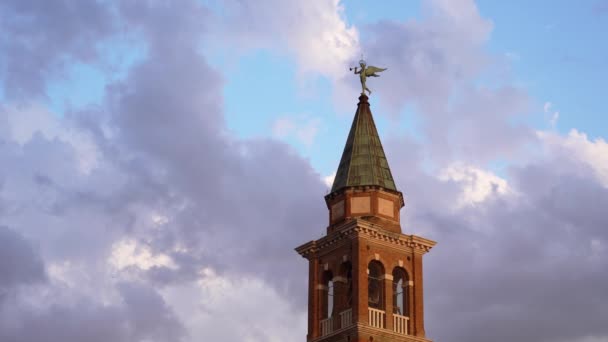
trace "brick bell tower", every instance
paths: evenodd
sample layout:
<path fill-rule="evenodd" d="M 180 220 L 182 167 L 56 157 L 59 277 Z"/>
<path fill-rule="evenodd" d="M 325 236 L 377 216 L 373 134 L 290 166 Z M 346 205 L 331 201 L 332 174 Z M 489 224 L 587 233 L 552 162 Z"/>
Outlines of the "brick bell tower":
<path fill-rule="evenodd" d="M 307 341 L 332 342 L 386 342 L 390 341 L 409 342 L 431 342 L 425 337 L 423 303 L 423 284 L 422 257 L 437 243 L 421 237 L 403 234 L 400 223 L 400 210 L 404 205 L 403 195 L 396 188 L 372 115 L 367 95 L 361 94 L 358 105 L 331 191 L 325 198 L 329 213 L 329 222 L 326 235 L 296 248 L 297 252 L 309 261 L 308 313 L 308 328 Z"/>

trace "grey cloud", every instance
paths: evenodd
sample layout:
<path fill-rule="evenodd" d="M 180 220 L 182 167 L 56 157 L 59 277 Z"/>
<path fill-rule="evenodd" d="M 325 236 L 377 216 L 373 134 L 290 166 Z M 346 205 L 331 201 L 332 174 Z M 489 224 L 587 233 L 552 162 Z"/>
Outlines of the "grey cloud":
<path fill-rule="evenodd" d="M 115 144 L 117 149 L 129 148 L 124 155 L 131 155 L 135 164 L 152 166 L 161 173 L 154 174 L 147 170 L 125 168 L 131 179 L 145 179 L 165 185 L 173 198 L 166 198 L 165 207 L 178 207 L 179 201 L 185 205 L 173 212 L 174 216 L 169 224 L 173 230 L 148 241 L 154 247 L 162 250 L 177 244 L 208 251 L 206 255 L 222 255 L 212 261 L 228 272 L 251 273 L 261 276 L 281 288 L 304 290 L 305 286 L 300 277 L 306 265 L 295 266 L 299 259 L 291 248 L 310 239 L 311 226 L 321 235 L 326 213 L 321 200 L 324 189 L 319 177 L 306 162 L 296 155 L 284 144 L 270 140 L 235 141 L 226 138 L 221 105 L 221 79 L 196 51 L 196 45 L 180 46 L 180 54 L 173 53 L 173 41 L 163 41 L 164 46 L 132 70 L 127 80 L 110 86 L 108 108 L 112 108 L 111 125 L 117 132 Z M 155 274 L 166 280 L 170 271 L 155 269 Z M 192 272 L 192 265 L 185 263 L 181 265 L 185 271 Z M 196 262 L 201 259 L 182 258 L 183 261 Z M 179 26 L 164 28 L 168 30 L 182 30 Z M 190 39 L 195 42 L 199 35 L 193 34 Z M 258 261 L 253 263 L 243 262 L 252 259 Z M 155 196 L 167 196 L 164 192 Z M 146 23 L 148 18 L 139 18 Z M 291 191 L 296 185 L 299 190 Z M 188 34 L 178 31 L 181 36 Z"/>
<path fill-rule="evenodd" d="M 43 261 L 40 256 L 31 244 L 31 243 L 17 232 L 4 226 L 0 226 L 0 274 L 3 274 L 0 278 L 0 299 L 10 290 L 21 284 L 33 284 L 43 282 L 46 278 Z"/>
<path fill-rule="evenodd" d="M 116 30 L 111 8 L 98 1 L 76 1 L 11 0 L 0 3 L 0 47 L 3 51 L 0 62 L 3 85 L 6 97 L 28 102 L 32 96 L 44 96 L 48 80 L 63 75 L 66 66 L 73 62 L 93 63 L 99 57 L 98 44 Z"/>
<path fill-rule="evenodd" d="M 106 98 L 98 109 L 67 112 L 61 123 L 91 138 L 99 149 L 99 164 L 88 174 L 80 173 L 74 145 L 56 138 L 47 138 L 39 134 L 23 145 L 12 142 L 0 125 L 0 164 L 11 166 L 0 170 L 0 214 L 4 223 L 39 242 L 41 258 L 49 265 L 72 260 L 86 275 L 79 284 L 80 294 L 68 287 L 63 293 L 70 303 L 48 304 L 42 300 L 37 311 L 18 301 L 2 304 L 0 320 L 1 341 L 84 341 L 180 340 L 190 337 L 158 291 L 182 283 L 191 283 L 205 266 L 225 273 L 262 277 L 300 310 L 305 308 L 307 264 L 293 252 L 293 247 L 323 234 L 328 212 L 323 203 L 324 187 L 314 169 L 285 144 L 265 139 L 237 140 L 226 131 L 221 98 L 222 77 L 198 53 L 208 13 L 195 2 L 173 6 L 151 2 L 130 2 L 117 7 L 123 24 L 150 47 L 148 55 L 128 72 L 126 77 L 107 86 Z M 396 181 L 408 200 L 403 214 L 405 230 L 435 239 L 440 243 L 426 258 L 427 325 L 429 336 L 438 341 L 506 341 L 510 338 L 543 341 L 608 333 L 599 320 L 606 315 L 605 276 L 598 271 L 607 259 L 606 251 L 589 249 L 593 239 L 607 244 L 603 209 L 608 196 L 590 172 L 560 156 L 511 170 L 509 181 L 523 196 L 514 201 L 496 195 L 476 207 L 454 208 L 463 184 L 440 181 L 426 170 L 427 147 L 403 137 L 385 144 Z M 445 23 L 413 24 L 380 23 L 370 29 L 380 37 L 389 31 L 401 44 L 379 41 L 369 44 L 380 52 L 373 58 L 395 68 L 404 60 L 410 63 L 393 74 L 394 98 L 378 84 L 383 100 L 400 107 L 402 98 L 414 102 L 430 116 L 427 131 L 435 143 L 434 157 L 450 144 L 469 154 L 479 154 L 484 158 L 511 153 L 507 143 L 526 140 L 528 131 L 507 126 L 508 117 L 526 109 L 526 95 L 508 86 L 486 92 L 466 86 L 487 60 L 478 53 L 490 26 L 482 20 L 480 35 L 465 27 L 451 34 Z M 114 243 L 132 238 L 152 251 L 170 256 L 179 268 L 155 266 L 145 270 L 133 266 L 111 273 L 106 264 Z M 96 299 L 105 291 L 118 292 L 118 301 L 102 306 Z M 50 63 L 32 68 L 42 78 L 26 89 L 40 89 Z M 36 281 L 35 271 L 16 276 L 9 286 Z M 455 88 L 465 95 L 453 108 L 446 105 Z M 441 141 L 442 133 L 455 128 L 455 140 Z M 166 215 L 165 223 L 151 223 L 152 214 Z M 109 281 L 113 276 L 118 280 L 135 278 L 144 283 Z M 41 291 L 58 291 L 55 285 L 42 284 Z M 49 50 L 50 61 L 64 52 Z M 94 32 L 106 32 L 103 24 Z"/>
<path fill-rule="evenodd" d="M 124 302 L 127 316 L 130 317 L 130 327 L 134 336 L 130 337 L 138 340 L 165 341 L 174 341 L 179 340 L 184 336 L 185 332 L 183 327 L 162 297 L 152 288 L 133 283 L 123 283 L 118 286 Z"/>
<path fill-rule="evenodd" d="M 0 203 L 4 208 L 1 220 L 5 224 L 35 240 L 40 246 L 40 252 L 45 261 L 60 262 L 74 258 L 81 260 L 97 260 L 107 253 L 107 243 L 111 243 L 123 230 L 121 226 L 129 221 L 129 210 L 116 203 L 119 207 L 115 207 L 111 201 L 120 196 L 120 174 L 107 174 L 112 165 L 105 165 L 88 177 L 78 170 L 78 160 L 72 144 L 55 139 L 49 140 L 38 134 L 22 146 L 12 141 L 0 146 L 0 164 L 11 166 L 0 170 L 0 178 L 3 184 L 0 194 Z M 108 195 L 113 190 L 116 194 Z"/>
<path fill-rule="evenodd" d="M 123 283 L 118 286 L 121 302 L 114 304 L 100 304 L 98 300 L 91 298 L 83 298 L 74 293 L 68 293 L 69 301 L 53 303 L 45 307 L 26 305 L 24 297 L 5 302 L 0 308 L 0 340 L 10 342 L 47 341 L 51 342 L 68 341 L 91 341 L 95 342 L 118 341 L 181 341 L 185 334 L 183 327 L 176 319 L 175 315 L 155 290 L 137 283 Z M 59 287 L 49 289 L 60 297 L 65 295 Z"/>
<path fill-rule="evenodd" d="M 390 148 L 389 160 L 408 201 L 405 213 L 407 231 L 415 230 L 441 242 L 427 258 L 428 327 L 430 336 L 438 340 L 473 341 L 521 339 L 548 341 L 563 336 L 585 336 L 591 331 L 598 336 L 607 333 L 599 324 L 598 317 L 605 317 L 603 298 L 607 298 L 598 284 L 606 282 L 597 270 L 605 255 L 592 256 L 588 249 L 592 239 L 607 241 L 601 230 L 605 220 L 598 209 L 606 199 L 604 191 L 592 175 L 561 158 L 554 163 L 544 160 L 535 166 L 546 184 L 533 180 L 532 169 L 514 168 L 509 179 L 522 196 L 519 200 L 508 200 L 498 196 L 474 208 L 455 209 L 454 204 L 463 187 L 457 184 L 442 182 L 423 171 L 426 148 L 405 140 Z M 291 251 L 291 247 L 321 234 L 327 212 L 322 203 L 322 186 L 310 168 L 300 158 L 290 155 L 285 146 L 269 141 L 233 142 L 205 129 L 209 127 L 221 128 L 213 114 L 202 119 L 193 114 L 182 117 L 163 109 L 159 94 L 175 100 L 182 112 L 196 113 L 190 103 L 192 90 L 214 75 L 192 54 L 190 74 L 178 95 L 149 79 L 167 79 L 172 65 L 145 66 L 146 78 L 135 69 L 128 84 L 143 84 L 130 93 L 117 91 L 114 95 L 116 113 L 143 117 L 138 120 L 116 117 L 113 122 L 121 132 L 117 140 L 126 143 L 138 162 L 164 171 L 159 177 L 137 172 L 141 178 L 150 177 L 163 184 L 172 184 L 169 193 L 177 193 L 188 200 L 186 207 L 176 211 L 172 240 L 210 251 L 225 272 L 250 272 L 263 276 L 278 288 L 287 287 L 286 294 L 303 299 L 305 271 Z M 512 152 L 508 145 L 530 139 L 528 130 L 509 127 L 509 119 L 526 109 L 527 96 L 519 90 L 507 86 L 487 91 L 464 86 L 480 72 L 474 62 L 484 63 L 484 56 L 479 51 L 484 40 L 483 33 L 464 43 L 450 34 L 443 40 L 449 48 L 444 51 L 431 45 L 426 59 L 440 67 L 429 71 L 441 81 L 436 87 L 431 78 L 420 80 L 429 84 L 425 92 L 409 94 L 411 100 L 422 98 L 421 108 L 430 113 L 428 131 L 440 135 L 460 124 L 455 138 L 461 153 L 481 155 L 483 159 Z M 407 37 L 406 42 L 433 41 L 435 31 L 429 26 L 426 35 Z M 451 110 L 447 103 L 455 89 L 464 89 L 464 96 Z M 589 288 L 590 297 L 564 297 L 580 288 L 581 282 Z M 147 98 L 153 124 L 147 125 L 140 107 Z M 167 246 L 165 236 L 150 242 L 161 250 Z M 177 61 L 160 54 L 155 57 L 167 64 Z M 571 307 L 576 317 L 569 316 L 563 307 Z M 154 141 L 169 142 L 178 135 L 179 140 L 166 144 Z M 456 62 L 447 60 L 456 52 Z M 588 261 L 583 268 L 578 261 Z M 471 32 L 468 27 L 459 34 Z M 482 31 L 489 27 L 481 23 Z"/>
<path fill-rule="evenodd" d="M 153 165 L 165 173 L 154 181 L 169 185 L 169 193 L 178 194 L 177 201 L 186 201 L 186 206 L 179 209 L 171 223 L 174 229 L 170 237 L 166 235 L 151 243 L 159 247 L 164 246 L 166 237 L 187 246 L 208 248 L 223 256 L 215 261 L 224 265 L 223 269 L 239 272 L 255 272 L 259 275 L 268 274 L 268 280 L 273 281 L 276 271 L 284 275 L 280 279 L 292 279 L 293 265 L 289 265 L 285 260 L 297 261 L 297 257 L 288 246 L 294 246 L 309 238 L 310 227 L 317 227 L 320 235 L 325 213 L 321 199 L 324 188 L 319 177 L 306 162 L 296 155 L 284 144 L 268 140 L 240 142 L 226 140 L 217 134 L 222 125 L 219 106 L 214 102 L 209 89 L 211 70 L 199 62 L 200 58 L 193 54 L 187 76 L 181 77 L 181 88 L 158 82 L 151 82 L 146 78 L 153 77 L 164 80 L 180 71 L 179 64 L 163 60 L 158 60 L 159 69 L 146 68 L 141 75 L 146 75 L 143 80 L 134 79 L 132 84 L 157 84 L 155 87 L 138 87 L 140 92 L 115 96 L 119 99 L 114 124 L 122 132 L 118 137 L 124 145 L 132 146 L 139 164 Z M 145 172 L 140 175 L 133 175 L 133 178 L 156 177 Z M 244 262 L 252 257 L 260 261 L 253 264 Z M 300 191 L 288 191 L 295 186 L 301 187 Z M 209 113 L 199 114 L 200 108 L 204 108 Z M 219 246 L 231 246 L 227 249 L 218 250 Z M 166 69 L 168 64 L 178 70 Z M 185 263 L 185 270 L 192 271 Z M 136 70 L 134 77 L 140 75 Z"/>
<path fill-rule="evenodd" d="M 311 227 L 320 235 L 325 221 L 322 199 L 324 187 L 317 173 L 285 144 L 270 140 L 236 141 L 226 133 L 223 119 L 220 75 L 207 65 L 203 57 L 197 52 L 200 35 L 198 23 L 186 24 L 178 19 L 196 14 L 194 1 L 192 7 L 157 6 L 152 3 L 141 3 L 142 7 L 124 6 L 125 21 L 150 47 L 147 57 L 131 69 L 126 78 L 109 85 L 102 108 L 68 112 L 61 121 L 61 128 L 76 131 L 91 139 L 97 148 L 97 165 L 86 175 L 77 169 L 78 156 L 72 143 L 37 133 L 21 146 L 8 138 L 1 155 L 2 164 L 13 166 L 0 172 L 10 187 L 3 195 L 2 202 L 19 208 L 3 218 L 37 238 L 42 245 L 42 253 L 49 264 L 58 265 L 76 260 L 88 270 L 82 286 L 92 296 L 95 290 L 113 289 L 113 285 L 107 283 L 109 277 L 139 278 L 159 287 L 191 281 L 199 277 L 201 268 L 211 266 L 223 272 L 261 277 L 294 300 L 305 304 L 306 265 L 293 251 L 293 247 L 311 238 Z M 97 331 L 86 324 L 65 322 L 82 311 L 85 319 L 99 322 L 97 334 L 101 340 L 122 340 L 131 333 L 112 318 L 117 315 L 131 321 L 142 315 L 142 311 L 129 311 L 114 307 L 100 307 L 85 301 L 72 307 L 48 306 L 41 312 L 29 312 L 18 304 L 3 308 L 8 312 L 21 312 L 24 325 L 37 328 L 51 339 L 80 340 L 90 337 L 85 330 Z M 171 256 L 179 269 L 156 266 L 146 271 L 133 266 L 112 274 L 105 264 L 115 243 L 124 239 L 134 239 L 154 252 Z M 155 333 L 153 327 L 142 325 L 142 336 L 151 340 L 164 340 L 164 332 Z M 168 222 L 151 230 L 149 218 L 155 212 L 168 216 Z M 176 331 L 169 321 L 158 321 L 158 330 Z M 6 339 L 21 335 L 38 338 L 14 329 L 7 331 Z M 152 297 L 134 298 L 141 303 L 156 300 Z M 289 191 L 297 185 L 300 191 Z"/>
<path fill-rule="evenodd" d="M 431 156 L 436 163 L 456 159 L 474 162 L 486 162 L 498 156 L 513 156 L 521 153 L 521 148 L 533 139 L 533 134 L 528 127 L 512 123 L 529 112 L 529 98 L 525 91 L 512 86 L 508 76 L 494 73 L 496 69 L 504 68 L 503 61 L 487 52 L 485 46 L 490 36 L 493 26 L 492 22 L 482 17 L 473 1 L 433 1 L 424 2 L 422 15 L 424 20 L 409 20 L 402 22 L 382 21 L 368 25 L 368 37 L 362 41 L 362 48 L 371 64 L 390 68 L 372 87 L 387 110 L 384 114 L 396 115 L 406 106 L 411 106 L 419 118 L 420 128 L 429 142 Z"/>
<path fill-rule="evenodd" d="M 425 284 L 427 327 L 428 336 L 436 340 L 471 341 L 510 341 L 515 339 L 540 341 L 575 340 L 591 334 L 595 336 L 608 336 L 604 321 L 608 314 L 608 276 L 601 271 L 608 255 L 608 219 L 603 210 L 608 204 L 608 190 L 602 186 L 591 170 L 562 155 L 542 158 L 524 166 L 510 168 L 508 179 L 517 196 L 494 195 L 474 206 L 455 207 L 463 185 L 440 181 L 415 167 L 415 157 L 401 149 L 408 141 L 388 141 L 388 154 L 398 183 L 408 199 L 404 214 L 406 233 L 416 232 L 440 242 L 426 257 Z M 420 152 L 410 144 L 414 154 Z"/>
<path fill-rule="evenodd" d="M 127 341 L 127 330 L 119 311 L 112 307 L 94 307 L 81 302 L 75 310 L 61 306 L 53 306 L 42 312 L 31 311 L 13 308 L 3 308 L 4 310 L 11 309 L 11 319 L 19 321 L 14 324 L 7 318 L 0 322 L 0 337 L 3 341 L 12 342 L 38 341 L 42 340 L 55 342 L 62 341 Z"/>

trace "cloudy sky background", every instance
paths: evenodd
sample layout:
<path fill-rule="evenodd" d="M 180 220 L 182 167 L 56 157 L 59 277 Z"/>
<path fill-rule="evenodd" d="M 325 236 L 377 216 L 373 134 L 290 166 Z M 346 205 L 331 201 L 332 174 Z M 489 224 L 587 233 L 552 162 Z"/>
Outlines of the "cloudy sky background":
<path fill-rule="evenodd" d="M 460 1 L 446 0 L 369 2 L 360 0 L 336 1 L 58 1 L 8 0 L 0 3 L 0 341 L 304 341 L 306 333 L 306 263 L 292 249 L 324 233 L 328 215 L 323 200 L 339 160 L 356 105 L 359 87 L 357 78 L 347 71 L 363 54 L 369 63 L 390 69 L 369 83 L 372 107 L 398 188 L 406 195 L 403 229 L 440 242 L 425 258 L 425 299 L 428 336 L 436 341 L 465 342 L 502 341 L 608 342 L 608 152 L 605 95 L 608 49 L 601 34 L 608 31 L 608 3 L 604 1 Z"/>

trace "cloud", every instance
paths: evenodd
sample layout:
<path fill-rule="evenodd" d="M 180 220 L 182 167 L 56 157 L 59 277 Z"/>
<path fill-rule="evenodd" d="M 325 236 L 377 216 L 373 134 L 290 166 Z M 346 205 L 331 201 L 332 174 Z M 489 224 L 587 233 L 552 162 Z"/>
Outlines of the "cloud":
<path fill-rule="evenodd" d="M 368 25 L 368 37 L 360 43 L 368 56 L 368 63 L 389 68 L 387 72 L 370 86 L 381 101 L 384 114 L 395 116 L 400 115 L 405 107 L 411 108 L 420 119 L 421 133 L 430 144 L 433 159 L 448 164 L 453 160 L 463 159 L 473 163 L 490 161 L 498 155 L 513 157 L 520 153 L 522 148 L 534 138 L 534 134 L 524 126 L 512 123 L 528 112 L 529 102 L 527 93 L 522 89 L 515 87 L 504 73 L 495 70 L 506 70 L 505 57 L 490 55 L 485 47 L 490 38 L 493 26 L 491 21 L 481 16 L 474 1 L 463 0 L 459 1 L 424 1 L 420 20 L 390 21 L 384 20 Z M 356 84 L 350 75 L 337 83 L 338 93 L 356 94 Z"/>
<path fill-rule="evenodd" d="M 130 240 L 123 240 L 114 244 L 110 263 L 118 269 L 123 269 L 127 267 L 132 266 L 147 270 L 153 267 L 163 267 L 174 268 L 176 267 L 174 261 L 167 255 L 162 253 L 155 255 L 151 253 L 150 249 L 145 246 L 138 245 L 136 241 Z"/>
<path fill-rule="evenodd" d="M 202 272 L 206 275 L 194 284 L 188 284 L 166 291 L 166 297 L 176 304 L 176 312 L 194 336 L 201 340 L 246 341 L 295 341 L 298 337 L 294 336 L 294 332 L 305 332 L 307 324 L 307 314 L 303 311 L 296 311 L 286 298 L 267 283 L 258 278 L 235 276 L 221 276 L 211 269 L 206 269 Z M 227 329 L 217 329 L 218 326 L 224 326 L 227 322 L 240 322 Z M 260 308 L 266 308 L 261 315 Z"/>
<path fill-rule="evenodd" d="M 545 102 L 543 109 L 545 115 L 550 115 L 549 121 L 551 128 L 555 129 L 560 113 L 557 111 L 552 111 L 552 106 L 554 105 L 550 102 Z"/>
<path fill-rule="evenodd" d="M 295 125 L 293 121 L 286 117 L 282 118 L 278 118 L 274 123 L 273 126 L 273 131 L 274 135 L 280 138 L 284 138 L 288 136 L 295 128 Z"/>
<path fill-rule="evenodd" d="M 456 182 L 461 184 L 463 191 L 459 200 L 459 205 L 474 205 L 488 199 L 488 197 L 495 195 L 504 195 L 511 192 L 509 188 L 506 180 L 501 178 L 490 172 L 473 166 L 469 166 L 461 164 L 453 164 L 440 171 L 439 176 L 440 180 L 446 182 Z"/>
<path fill-rule="evenodd" d="M 43 282 L 46 278 L 43 262 L 40 256 L 37 252 L 25 238 L 18 233 L 4 226 L 0 226 L 0 273 L 2 276 L 0 279 L 0 305 L 2 305 L 2 300 L 5 295 L 16 287 L 23 284 L 33 284 Z"/>
<path fill-rule="evenodd" d="M 242 49 L 251 49 L 270 48 L 281 53 L 291 54 L 296 61 L 301 75 L 313 74 L 326 76 L 333 80 L 341 77 L 348 66 L 347 64 L 358 54 L 359 48 L 358 44 L 359 38 L 357 29 L 353 26 L 349 26 L 344 18 L 343 7 L 339 0 L 316 2 L 307 2 L 287 3 L 283 1 L 271 0 L 253 2 L 233 1 L 224 2 L 217 23 L 221 30 L 221 39 L 236 42 L 230 45 L 231 51 L 235 45 Z"/>
<path fill-rule="evenodd" d="M 557 111 L 552 114 L 550 121 L 549 121 L 552 128 L 556 128 L 555 127 L 559 118 L 559 111 L 558 113 Z"/>
<path fill-rule="evenodd" d="M 173 289 L 199 281 L 201 267 L 215 267 L 224 276 L 240 279 L 248 278 L 271 287 L 270 292 L 285 298 L 285 309 L 302 316 L 304 311 L 291 307 L 295 303 L 305 303 L 306 265 L 291 248 L 314 235 L 322 234 L 325 210 L 323 203 L 324 188 L 319 175 L 286 144 L 268 139 L 242 141 L 227 135 L 222 110 L 222 76 L 208 65 L 198 50 L 197 42 L 203 38 L 204 29 L 200 22 L 208 12 L 195 1 L 178 6 L 149 2 L 121 4 L 113 8 L 121 25 L 129 30 L 129 38 L 145 41 L 148 54 L 135 64 L 124 77 L 107 85 L 104 101 L 94 108 L 80 108 L 55 117 L 33 96 L 24 104 L 11 103 L 2 108 L 0 123 L 0 162 L 11 167 L 0 170 L 2 223 L 28 235 L 41 245 L 41 257 L 47 266 L 50 282 L 32 290 L 37 296 L 16 298 L 1 305 L 2 340 L 39 340 L 42 336 L 51 341 L 110 340 L 119 341 L 200 339 L 185 332 L 180 321 L 173 316 L 173 306 L 160 295 L 160 289 Z M 83 173 L 80 161 L 92 150 L 94 158 Z M 228 327 L 217 322 L 209 327 L 223 331 Z M 58 51 L 50 50 L 49 59 L 57 58 Z M 310 139 L 311 133 L 302 132 L 301 139 Z M 15 281 L 30 281 L 24 275 Z"/>
<path fill-rule="evenodd" d="M 608 144 L 603 138 L 598 138 L 590 141 L 586 134 L 575 129 L 572 129 L 567 136 L 562 136 L 555 133 L 545 132 L 537 132 L 538 136 L 543 142 L 545 147 L 552 154 L 565 159 L 571 160 L 584 167 L 592 170 L 595 177 L 606 187 L 608 187 Z"/>
<path fill-rule="evenodd" d="M 493 25 L 489 20 L 481 17 L 474 2 L 465 0 L 456 2 L 438 1 L 427 1 L 423 3 L 422 15 L 424 20 L 419 21 L 409 20 L 404 22 L 382 21 L 370 26 L 371 38 L 363 43 L 363 48 L 367 51 L 369 62 L 390 67 L 391 72 L 383 75 L 386 81 L 378 82 L 378 87 L 385 90 L 393 89 L 393 92 L 383 91 L 383 99 L 392 106 L 401 106 L 408 101 L 418 101 L 425 111 L 433 112 L 445 105 L 448 95 L 453 91 L 454 87 L 471 78 L 477 76 L 490 61 L 488 56 L 481 52 L 484 43 L 488 41 Z M 440 101 L 433 103 L 429 98 Z"/>
<path fill-rule="evenodd" d="M 321 120 L 317 118 L 297 117 L 289 116 L 282 117 L 278 117 L 273 124 L 272 130 L 275 137 L 283 139 L 293 136 L 297 141 L 305 146 L 310 147 L 314 142 L 321 124 Z"/>
<path fill-rule="evenodd" d="M 27 101 L 32 97 L 44 97 L 49 80 L 62 77 L 69 66 L 75 62 L 92 63 L 98 62 L 100 44 L 118 30 L 113 15 L 112 7 L 97 1 L 80 1 L 76 3 L 62 2 L 52 3 L 42 0 L 11 0 L 0 3 L 0 30 L 4 33 L 0 38 L 0 48 L 4 51 L 0 59 L 5 94 L 8 98 Z"/>
<path fill-rule="evenodd" d="M 151 288 L 132 283 L 123 283 L 117 286 L 117 299 L 115 303 L 101 303 L 94 300 L 95 296 L 87 297 L 78 297 L 73 292 L 65 293 L 66 289 L 52 287 L 43 292 L 38 288 L 38 293 L 49 292 L 45 297 L 33 292 L 24 293 L 4 305 L 0 311 L 0 338 L 6 342 L 27 341 L 107 341 L 183 341 L 184 330 L 162 298 Z M 33 295 L 39 302 L 32 305 L 27 295 Z M 46 305 L 41 307 L 40 301 L 45 301 Z"/>
<path fill-rule="evenodd" d="M 103 15 L 108 22 L 70 31 L 60 49 L 46 49 L 47 61 L 37 64 L 25 58 L 31 73 L 3 75 L 3 84 L 16 87 L 0 111 L 0 166 L 0 215 L 0 252 L 1 287 L 8 290 L 0 303 L 0 341 L 190 341 L 220 339 L 224 341 L 294 341 L 305 336 L 307 266 L 291 248 L 323 234 L 327 218 L 322 177 L 284 142 L 263 138 L 242 140 L 229 134 L 224 121 L 222 90 L 223 75 L 208 64 L 200 50 L 206 39 L 226 28 L 214 28 L 217 13 L 194 1 L 175 3 L 141 2 L 109 4 L 105 2 L 85 3 L 47 11 L 31 3 L 10 3 L 10 12 L 41 19 L 36 26 L 21 22 L 27 35 L 15 35 L 3 46 L 4 63 L 16 63 L 36 31 L 42 32 L 36 50 L 56 40 L 54 23 L 80 18 L 71 12 L 100 7 L 91 20 Z M 509 86 L 474 85 L 483 68 L 495 61 L 483 52 L 493 24 L 481 16 L 473 2 L 427 1 L 421 21 L 375 23 L 369 28 L 376 39 L 362 43 L 378 53 L 371 58 L 390 66 L 386 84 L 378 81 L 382 103 L 398 107 L 413 103 L 425 118 L 426 143 L 404 136 L 382 137 L 394 176 L 406 199 L 403 230 L 440 241 L 425 260 L 425 296 L 428 335 L 433 339 L 454 341 L 569 340 L 593 341 L 608 334 L 603 319 L 608 315 L 602 268 L 608 258 L 605 208 L 608 204 L 604 164 L 605 142 L 574 131 L 566 136 L 508 124 L 528 107 L 525 91 Z M 356 31 L 341 19 L 338 2 L 289 6 L 269 1 L 257 4 L 229 3 L 228 18 L 247 19 L 225 34 L 240 34 L 250 29 L 251 49 L 269 45 L 294 57 L 303 69 L 334 76 L 357 48 Z M 65 58 L 92 63 L 105 63 L 90 42 L 108 38 L 138 41 L 146 46 L 147 55 L 131 67 L 125 77 L 107 84 L 103 101 L 93 108 L 77 108 L 55 117 L 38 98 Z M 525 154 L 500 177 L 487 169 L 486 161 L 515 153 L 516 147 L 532 142 L 541 152 Z M 297 121 L 278 131 L 297 134 Z M 327 38 L 315 43 L 314 39 L 327 30 Z"/>
<path fill-rule="evenodd" d="M 600 319 L 606 315 L 605 293 L 601 285 L 608 280 L 600 271 L 602 262 L 608 257 L 606 246 L 608 236 L 604 228 L 608 223 L 602 210 L 608 203 L 608 192 L 592 168 L 571 157 L 572 153 L 566 146 L 550 144 L 542 155 L 538 155 L 522 165 L 508 168 L 508 192 L 496 191 L 471 206 L 458 205 L 465 195 L 486 194 L 488 183 L 481 176 L 475 181 L 474 175 L 492 175 L 477 167 L 457 168 L 450 178 L 463 180 L 446 182 L 429 174 L 415 162 L 420 151 L 415 143 L 388 140 L 387 154 L 399 187 L 405 193 L 406 203 L 403 226 L 406 233 L 416 233 L 440 242 L 425 258 L 425 287 L 428 336 L 436 340 L 447 339 L 469 341 L 528 339 L 538 341 L 549 341 L 562 339 L 575 340 L 591 333 L 597 336 L 605 336 L 607 332 Z M 586 295 L 567 296 L 581 286 L 585 288 Z"/>
<path fill-rule="evenodd" d="M 79 170 L 83 173 L 88 173 L 94 168 L 97 162 L 97 156 L 99 152 L 92 137 L 83 132 L 76 127 L 69 126 L 69 122 L 63 121 L 57 118 L 57 116 L 49 111 L 43 106 L 37 103 L 18 106 L 0 106 L 0 111 L 6 111 L 5 116 L 7 120 L 7 127 L 10 131 L 6 135 L 11 140 L 22 145 L 27 143 L 34 139 L 38 134 L 45 139 L 50 140 L 56 139 L 72 146 L 77 154 L 78 164 Z"/>
<path fill-rule="evenodd" d="M 518 163 L 510 165 L 500 178 L 479 164 L 457 163 L 437 170 L 429 166 L 427 145 L 405 137 L 385 138 L 385 148 L 398 188 L 405 193 L 406 203 L 402 216 L 404 232 L 418 234 L 440 242 L 425 258 L 426 335 L 435 340 L 473 341 L 527 339 L 541 341 L 585 339 L 590 333 L 594 336 L 605 336 L 607 332 L 598 319 L 606 315 L 603 302 L 597 298 L 607 298 L 600 285 L 608 281 L 599 271 L 602 260 L 606 259 L 608 236 L 603 228 L 608 224 L 602 210 L 608 199 L 602 172 L 603 139 L 590 140 L 584 133 L 574 131 L 565 136 L 552 132 L 539 132 L 536 146 L 541 152 L 528 155 Z M 582 285 L 590 295 L 567 296 Z M 568 328 L 564 328 L 561 322 L 568 322 Z"/>
<path fill-rule="evenodd" d="M 333 172 L 333 173 L 327 176 L 323 177 L 323 181 L 326 186 L 326 187 L 330 189 L 332 187 L 336 174 L 336 172 Z"/>

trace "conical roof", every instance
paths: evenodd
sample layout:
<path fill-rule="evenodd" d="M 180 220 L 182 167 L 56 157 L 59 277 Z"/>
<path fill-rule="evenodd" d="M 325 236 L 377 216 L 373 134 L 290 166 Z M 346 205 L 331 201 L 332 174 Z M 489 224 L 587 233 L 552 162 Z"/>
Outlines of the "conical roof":
<path fill-rule="evenodd" d="M 380 186 L 386 189 L 397 191 L 375 124 L 371 112 L 367 96 L 363 94 L 359 97 L 358 107 L 353 121 L 333 184 L 331 192 L 339 190 L 345 187 L 369 185 L 376 186 Z"/>

